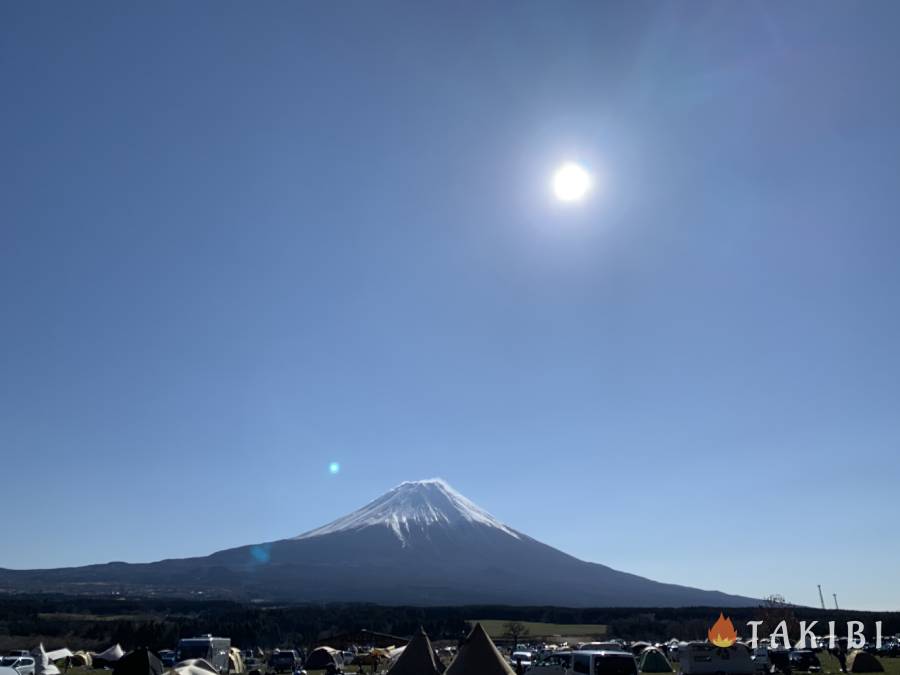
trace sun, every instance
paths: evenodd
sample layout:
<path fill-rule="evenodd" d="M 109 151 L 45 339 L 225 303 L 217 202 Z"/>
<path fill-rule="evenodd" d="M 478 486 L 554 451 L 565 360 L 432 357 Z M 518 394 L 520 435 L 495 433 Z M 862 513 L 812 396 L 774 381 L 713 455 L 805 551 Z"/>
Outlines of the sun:
<path fill-rule="evenodd" d="M 558 200 L 565 202 L 576 202 L 582 200 L 591 188 L 591 177 L 583 167 L 573 162 L 569 162 L 558 168 L 553 177 L 553 190 Z"/>

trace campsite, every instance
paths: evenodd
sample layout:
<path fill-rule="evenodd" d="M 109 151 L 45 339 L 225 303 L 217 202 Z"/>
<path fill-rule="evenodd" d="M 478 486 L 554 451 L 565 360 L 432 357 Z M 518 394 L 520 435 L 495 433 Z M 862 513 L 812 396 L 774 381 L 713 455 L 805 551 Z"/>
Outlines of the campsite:
<path fill-rule="evenodd" d="M 639 640 L 628 641 L 615 638 L 569 644 L 567 640 L 530 639 L 494 641 L 479 621 L 473 621 L 466 635 L 455 640 L 430 639 L 422 627 L 408 637 L 365 631 L 332 636 L 330 645 L 321 644 L 310 648 L 264 650 L 258 647 L 237 648 L 226 638 L 208 635 L 182 639 L 174 650 L 154 650 L 141 646 L 126 651 L 118 642 L 99 652 L 61 648 L 47 651 L 42 643 L 31 650 L 13 650 L 0 661 L 1 675 L 100 675 L 100 670 L 116 675 L 259 675 L 282 672 L 280 654 L 291 653 L 293 675 L 576 675 L 626 675 L 674 673 L 681 675 L 790 675 L 794 672 L 825 673 L 883 673 L 900 675 L 900 635 L 890 638 L 879 650 L 870 645 L 844 653 L 846 672 L 837 657 L 823 643 L 807 651 L 774 649 L 761 659 L 766 647 L 753 649 L 741 641 L 723 649 L 707 642 L 672 640 L 653 644 Z M 525 625 L 507 621 L 509 631 L 526 631 Z"/>
<path fill-rule="evenodd" d="M 474 652 L 480 660 L 497 652 L 502 664 L 494 660 L 495 675 L 529 672 L 532 675 L 576 674 L 575 653 L 624 652 L 637 673 L 684 672 L 684 675 L 704 675 L 713 672 L 752 675 L 757 673 L 821 672 L 829 675 L 841 672 L 837 658 L 822 643 L 812 650 L 749 650 L 738 644 L 725 667 L 720 666 L 722 652 L 712 649 L 705 637 L 717 608 L 595 608 L 464 606 L 463 607 L 387 607 L 344 603 L 343 605 L 252 606 L 238 603 L 144 598 L 74 598 L 64 596 L 9 595 L 0 604 L 0 652 L 31 661 L 34 669 L 22 668 L 1 675 L 265 675 L 269 673 L 393 673 L 393 675 L 429 675 L 421 667 L 433 660 L 435 672 L 468 675 Z M 849 671 L 900 674 L 900 614 L 864 612 L 852 614 L 867 621 L 882 621 L 885 639 L 880 650 L 869 644 L 859 655 L 846 655 Z M 822 610 L 794 607 L 746 608 L 732 611 L 736 626 L 756 617 L 816 620 Z M 460 662 L 458 656 L 477 626 L 476 648 Z M 699 663 L 704 663 L 703 649 L 714 656 L 709 664 L 697 666 L 686 645 L 696 645 Z M 405 669 L 415 659 L 415 670 Z"/>

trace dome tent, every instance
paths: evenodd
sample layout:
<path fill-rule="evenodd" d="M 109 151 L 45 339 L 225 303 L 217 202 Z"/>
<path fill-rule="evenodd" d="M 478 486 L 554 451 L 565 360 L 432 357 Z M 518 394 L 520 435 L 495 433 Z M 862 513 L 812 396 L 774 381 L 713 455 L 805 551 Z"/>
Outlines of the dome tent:
<path fill-rule="evenodd" d="M 515 671 L 511 667 L 503 658 L 480 623 L 477 623 L 459 648 L 457 655 L 445 671 L 445 675 L 515 675 Z"/>
<path fill-rule="evenodd" d="M 873 673 L 884 672 L 884 668 L 875 656 L 866 652 L 859 650 L 852 650 L 847 658 L 847 672 L 854 673 Z"/>
<path fill-rule="evenodd" d="M 77 651 L 72 656 L 70 664 L 74 667 L 92 667 L 93 663 L 90 653 L 83 651 Z"/>
<path fill-rule="evenodd" d="M 164 668 L 160 660 L 156 655 L 146 648 L 139 648 L 130 652 L 117 661 L 113 671 L 113 675 L 162 675 Z"/>
<path fill-rule="evenodd" d="M 635 657 L 638 657 L 643 651 L 651 646 L 648 642 L 639 641 L 631 644 L 629 649 Z"/>
<path fill-rule="evenodd" d="M 388 675 L 440 675 L 441 672 L 429 639 L 423 628 L 416 633 L 388 671 Z"/>
<path fill-rule="evenodd" d="M 310 652 L 303 666 L 305 670 L 325 670 L 329 668 L 339 669 L 341 664 L 339 660 L 340 652 L 330 647 L 324 646 L 320 646 Z"/>
<path fill-rule="evenodd" d="M 199 670 L 208 672 L 209 673 L 217 673 L 218 671 L 207 660 L 200 658 L 190 659 L 184 660 L 175 664 L 175 669 L 187 668 L 193 671 Z"/>
<path fill-rule="evenodd" d="M 663 653 L 659 650 L 651 647 L 646 649 L 641 653 L 639 661 L 639 670 L 644 673 L 669 673 L 673 670 L 671 665 Z"/>
<path fill-rule="evenodd" d="M 215 669 L 206 661 L 202 659 L 195 659 L 182 662 L 176 665 L 171 672 L 177 675 L 208 675 L 211 673 L 216 673 Z"/>

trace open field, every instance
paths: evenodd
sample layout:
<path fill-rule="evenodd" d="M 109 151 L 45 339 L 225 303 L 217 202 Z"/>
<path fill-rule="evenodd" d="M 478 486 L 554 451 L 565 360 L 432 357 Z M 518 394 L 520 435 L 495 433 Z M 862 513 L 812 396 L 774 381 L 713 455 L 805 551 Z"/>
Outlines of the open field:
<path fill-rule="evenodd" d="M 519 621 L 526 629 L 528 634 L 521 636 L 525 639 L 539 637 L 563 636 L 568 637 L 590 637 L 603 638 L 607 633 L 607 626 L 602 624 L 563 624 L 523 621 Z M 473 619 L 468 621 L 471 626 L 476 621 L 480 622 L 492 639 L 508 637 L 505 626 L 509 620 L 501 619 Z"/>

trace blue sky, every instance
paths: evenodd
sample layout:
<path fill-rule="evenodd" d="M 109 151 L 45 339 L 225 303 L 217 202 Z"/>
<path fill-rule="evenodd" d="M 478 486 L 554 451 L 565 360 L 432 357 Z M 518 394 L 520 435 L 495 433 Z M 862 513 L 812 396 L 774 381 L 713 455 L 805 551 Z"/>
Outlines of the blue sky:
<path fill-rule="evenodd" d="M 848 607 L 900 609 L 896 488 L 900 473 L 900 265 L 900 88 L 896 87 L 900 5 L 876 2 L 720 3 L 157 3 L 142 8 L 114 3 L 5 3 L 0 10 L 0 78 L 3 88 L 0 165 L 0 444 L 4 473 L 1 567 L 42 567 L 191 555 L 299 534 L 353 509 L 403 480 L 440 476 L 506 523 L 577 556 L 662 580 L 815 604 L 817 582 Z M 577 206 L 556 204 L 548 188 L 553 168 L 570 159 L 589 166 L 599 186 Z"/>

